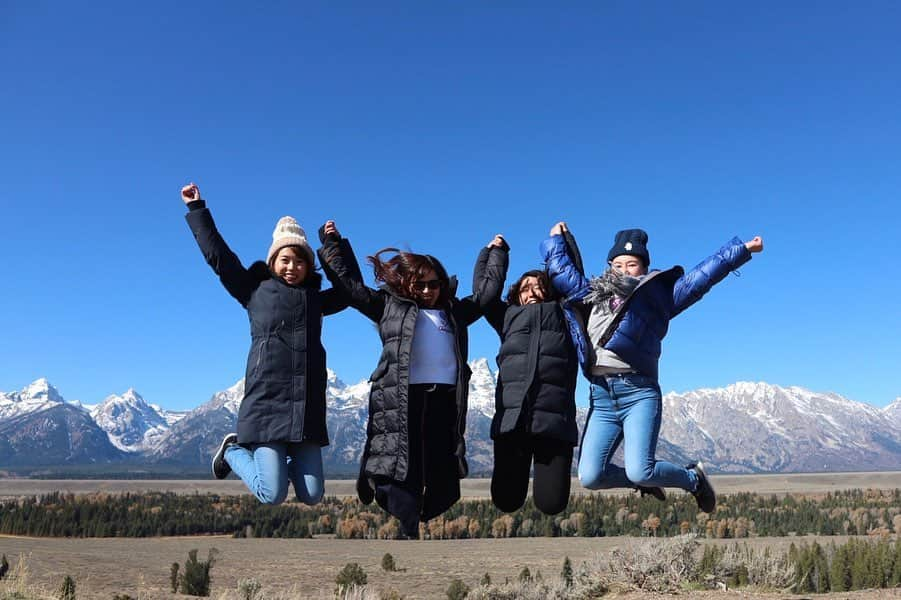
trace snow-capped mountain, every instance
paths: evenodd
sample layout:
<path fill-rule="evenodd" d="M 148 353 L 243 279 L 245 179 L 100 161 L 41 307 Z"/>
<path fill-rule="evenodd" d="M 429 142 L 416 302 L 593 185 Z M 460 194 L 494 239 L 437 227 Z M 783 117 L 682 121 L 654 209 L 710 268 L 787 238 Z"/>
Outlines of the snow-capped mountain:
<path fill-rule="evenodd" d="M 147 454 L 147 458 L 154 462 L 159 462 L 194 465 L 207 464 L 210 457 L 226 434 L 235 431 L 239 406 L 244 394 L 244 380 L 242 379 L 228 389 L 216 393 L 205 403 L 185 415 L 158 438 Z"/>
<path fill-rule="evenodd" d="M 890 420 L 894 421 L 901 428 L 901 397 L 897 397 L 896 400 L 884 408 L 883 411 Z"/>
<path fill-rule="evenodd" d="M 35 381 L 20 391 L 7 393 L 0 392 L 0 421 L 8 419 L 24 414 L 31 413 L 60 404 L 64 401 L 61 395 L 44 377 Z"/>
<path fill-rule="evenodd" d="M 898 468 L 901 463 L 901 397 L 882 410 L 832 394 L 761 383 L 740 382 L 724 388 L 667 394 L 664 398 L 664 415 L 657 457 L 682 464 L 702 459 L 715 470 L 730 472 L 825 471 Z M 0 466 L 105 462 L 161 463 L 179 467 L 204 468 L 224 435 L 235 430 L 239 406 L 244 392 L 243 379 L 188 413 L 169 412 L 147 402 L 134 390 L 111 396 L 93 406 L 66 402 L 54 387 L 42 378 L 18 392 L 0 393 Z M 369 381 L 348 385 L 329 369 L 327 389 L 327 422 L 331 444 L 322 450 L 326 469 L 332 476 L 353 475 L 359 468 L 368 413 Z M 484 358 L 469 363 L 472 371 L 467 420 L 467 456 L 472 475 L 491 473 L 493 456 L 490 434 L 497 375 Z M 587 409 L 578 409 L 578 423 L 584 424 Z"/>
<path fill-rule="evenodd" d="M 125 455 L 111 443 L 106 433 L 98 427 L 86 410 L 79 405 L 66 403 L 57 390 L 45 379 L 38 379 L 20 392 L 0 393 L 0 463 L 11 466 L 50 464 L 59 465 L 103 463 L 121 461 Z"/>
<path fill-rule="evenodd" d="M 889 408 L 881 410 L 867 404 L 852 401 L 833 393 L 814 392 L 798 387 L 785 388 L 765 383 L 740 382 L 721 389 L 701 389 L 682 394 L 669 393 L 664 398 L 664 416 L 661 436 L 689 455 L 704 460 L 714 469 L 732 472 L 851 470 L 859 469 L 897 469 L 901 463 L 901 423 L 890 416 Z"/>
<path fill-rule="evenodd" d="M 111 443 L 121 450 L 128 452 L 140 452 L 151 447 L 170 427 L 182 417 L 185 413 L 166 413 L 157 407 L 149 405 L 134 389 L 129 389 L 122 395 L 110 395 L 101 403 L 90 408 L 89 413 L 100 428 L 107 432 Z"/>

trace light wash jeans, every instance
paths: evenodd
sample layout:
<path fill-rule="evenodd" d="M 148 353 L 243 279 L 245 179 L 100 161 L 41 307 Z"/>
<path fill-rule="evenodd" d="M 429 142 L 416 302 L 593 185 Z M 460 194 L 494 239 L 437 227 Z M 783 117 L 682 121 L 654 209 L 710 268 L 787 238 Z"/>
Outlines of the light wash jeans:
<path fill-rule="evenodd" d="M 661 422 L 662 400 L 660 389 L 655 379 L 635 373 L 594 378 L 590 388 L 590 408 L 581 444 L 578 473 L 581 484 L 587 489 L 600 489 L 624 487 L 633 488 L 637 485 L 648 487 L 674 487 L 693 492 L 697 486 L 697 476 L 693 471 L 668 462 L 654 460 Z M 625 468 L 609 463 L 621 442 L 624 442 L 624 456 Z"/>
<path fill-rule="evenodd" d="M 309 505 L 317 504 L 321 499 L 324 491 L 324 481 L 321 449 L 318 443 L 306 441 L 299 443 L 275 443 L 255 444 L 248 449 L 238 445 L 231 445 L 226 449 L 224 457 L 233 470 L 245 483 L 250 490 L 262 503 L 275 505 L 283 502 L 287 498 L 289 478 L 293 484 L 296 496 L 299 501 Z"/>

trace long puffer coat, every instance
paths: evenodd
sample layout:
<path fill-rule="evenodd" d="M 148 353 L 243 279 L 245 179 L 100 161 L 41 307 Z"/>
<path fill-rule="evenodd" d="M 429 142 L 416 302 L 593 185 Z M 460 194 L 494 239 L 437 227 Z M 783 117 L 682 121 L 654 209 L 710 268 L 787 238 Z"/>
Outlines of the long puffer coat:
<path fill-rule="evenodd" d="M 338 274 L 338 284 L 344 287 L 351 305 L 377 324 L 383 347 L 378 363 L 370 378 L 369 414 L 366 443 L 361 468 L 362 479 L 382 477 L 403 483 L 407 478 L 410 455 L 408 440 L 408 416 L 409 378 L 412 341 L 419 309 L 415 301 L 396 295 L 386 287 L 375 290 L 364 285 L 361 277 L 354 276 L 343 264 L 354 259 L 349 244 L 341 247 L 326 238 L 320 251 L 320 259 Z M 469 382 L 471 371 L 467 364 L 468 342 L 467 327 L 482 316 L 474 297 L 479 293 L 474 289 L 474 295 L 464 299 L 452 298 L 445 309 L 454 330 L 457 365 L 456 398 L 456 420 L 446 425 L 453 430 L 458 470 L 452 476 L 459 479 L 467 476 L 468 468 L 465 457 L 465 431 Z M 480 254 L 480 260 L 488 261 L 487 249 Z M 451 280 L 451 295 L 456 287 L 456 279 Z M 432 501 L 431 506 L 442 504 Z"/>
<path fill-rule="evenodd" d="M 245 392 L 240 406 L 237 425 L 238 444 L 313 441 L 322 446 L 329 445 L 326 424 L 326 353 L 320 339 L 322 316 L 336 313 L 347 307 L 346 297 L 336 288 L 320 291 L 322 277 L 311 269 L 301 285 L 291 286 L 272 274 L 264 262 L 257 262 L 246 269 L 224 241 L 203 201 L 190 202 L 186 219 L 207 262 L 219 277 L 226 290 L 246 309 L 250 322 L 251 344 L 245 374 Z M 347 262 L 342 267 L 360 274 L 355 262 Z"/>

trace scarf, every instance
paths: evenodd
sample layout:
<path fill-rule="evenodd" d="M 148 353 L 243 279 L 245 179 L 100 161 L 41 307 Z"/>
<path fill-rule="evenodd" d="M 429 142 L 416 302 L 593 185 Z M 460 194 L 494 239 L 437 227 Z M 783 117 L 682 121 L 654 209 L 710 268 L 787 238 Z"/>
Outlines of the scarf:
<path fill-rule="evenodd" d="M 590 290 L 583 300 L 584 304 L 596 307 L 603 313 L 611 314 L 615 312 L 636 288 L 640 282 L 641 278 L 632 277 L 621 273 L 609 267 L 601 276 L 593 277 L 589 282 Z"/>

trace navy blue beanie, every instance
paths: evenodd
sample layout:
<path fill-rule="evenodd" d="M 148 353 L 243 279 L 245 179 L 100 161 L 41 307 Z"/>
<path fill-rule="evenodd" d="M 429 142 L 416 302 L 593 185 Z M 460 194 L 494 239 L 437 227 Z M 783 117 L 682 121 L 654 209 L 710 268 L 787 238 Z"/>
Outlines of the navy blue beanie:
<path fill-rule="evenodd" d="M 648 239 L 647 233 L 641 229 L 628 229 L 617 232 L 615 236 L 615 242 L 608 254 L 607 262 L 612 262 L 615 257 L 622 255 L 636 256 L 644 261 L 645 267 L 649 267 L 650 261 L 649 254 L 646 246 Z"/>

